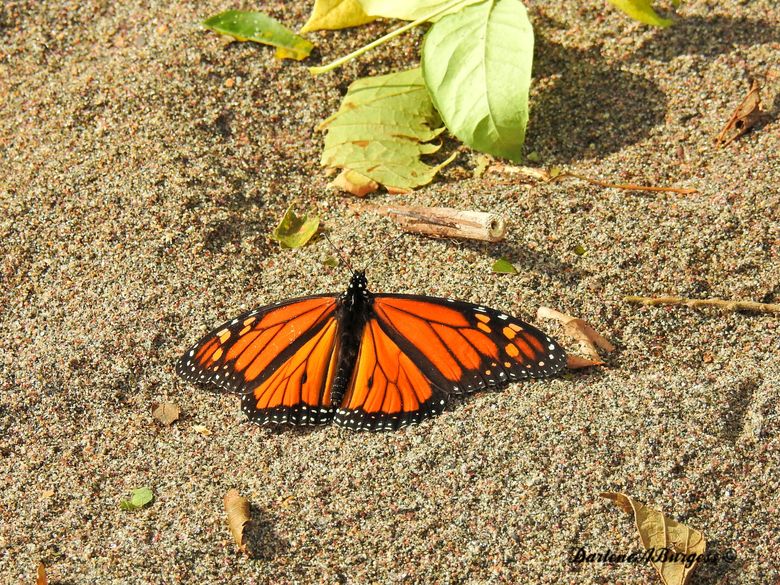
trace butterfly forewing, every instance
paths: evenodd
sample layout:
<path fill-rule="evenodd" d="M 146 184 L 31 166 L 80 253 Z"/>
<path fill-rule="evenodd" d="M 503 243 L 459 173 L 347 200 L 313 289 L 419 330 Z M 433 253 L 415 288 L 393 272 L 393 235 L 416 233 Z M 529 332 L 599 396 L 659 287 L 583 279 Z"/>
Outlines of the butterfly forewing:
<path fill-rule="evenodd" d="M 258 386 L 300 347 L 306 344 L 329 320 L 333 321 L 336 304 L 336 295 L 319 295 L 295 299 L 246 312 L 212 331 L 187 351 L 177 364 L 177 372 L 186 380 L 203 383 L 213 383 L 231 391 L 246 392 Z"/>

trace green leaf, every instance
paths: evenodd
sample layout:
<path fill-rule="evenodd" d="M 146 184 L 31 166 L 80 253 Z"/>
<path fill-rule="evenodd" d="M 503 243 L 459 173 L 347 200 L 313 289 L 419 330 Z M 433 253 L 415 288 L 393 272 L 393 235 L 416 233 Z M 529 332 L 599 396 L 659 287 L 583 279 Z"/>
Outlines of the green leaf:
<path fill-rule="evenodd" d="M 130 500 L 122 500 L 119 507 L 123 510 L 132 511 L 143 507 L 150 503 L 154 498 L 152 490 L 148 487 L 145 487 L 132 490 L 132 494 Z"/>
<path fill-rule="evenodd" d="M 280 222 L 273 232 L 271 238 L 279 242 L 283 248 L 299 248 L 306 244 L 316 232 L 319 226 L 320 219 L 316 216 L 310 217 L 305 215 L 299 217 L 293 210 L 293 205 L 290 205 Z"/>
<path fill-rule="evenodd" d="M 358 0 L 366 14 L 376 17 L 392 18 L 413 21 L 433 13 L 450 4 L 452 8 L 431 19 L 432 22 L 440 19 L 443 15 L 459 10 L 469 4 L 473 4 L 483 0 Z"/>
<path fill-rule="evenodd" d="M 357 26 L 373 21 L 375 17 L 366 15 L 359 0 L 315 0 L 311 16 L 299 32 L 306 32 L 320 30 L 333 30 Z"/>
<path fill-rule="evenodd" d="M 422 65 L 425 82 L 436 108 L 450 131 L 467 145 L 483 152 L 519 162 L 528 118 L 528 95 L 530 86 L 534 36 L 524 5 L 518 0 L 489 0 L 448 15 L 433 25 L 425 37 L 422 53 Z"/>
<path fill-rule="evenodd" d="M 440 123 L 424 85 L 420 69 L 416 68 L 387 75 L 360 79 L 352 83 L 338 111 L 319 125 L 318 130 L 327 130 L 321 165 L 332 168 L 349 169 L 383 185 L 390 191 L 405 191 L 430 182 L 438 171 L 453 159 L 454 155 L 439 165 L 431 167 L 420 160 L 420 156 L 437 152 L 439 145 L 429 143 L 444 130 L 437 127 Z"/>
<path fill-rule="evenodd" d="M 313 48 L 312 43 L 288 29 L 276 20 L 260 12 L 251 12 L 235 10 L 228 10 L 209 18 L 202 23 L 203 26 L 219 33 L 233 37 L 239 41 L 252 41 L 277 47 L 277 57 L 301 60 L 307 57 Z"/>
<path fill-rule="evenodd" d="M 632 18 L 643 23 L 660 27 L 666 27 L 672 24 L 673 20 L 661 18 L 652 7 L 652 0 L 609 0 L 610 3 Z"/>
<path fill-rule="evenodd" d="M 505 258 L 501 258 L 496 260 L 492 267 L 492 272 L 500 274 L 515 274 L 518 272 L 514 265 Z"/>

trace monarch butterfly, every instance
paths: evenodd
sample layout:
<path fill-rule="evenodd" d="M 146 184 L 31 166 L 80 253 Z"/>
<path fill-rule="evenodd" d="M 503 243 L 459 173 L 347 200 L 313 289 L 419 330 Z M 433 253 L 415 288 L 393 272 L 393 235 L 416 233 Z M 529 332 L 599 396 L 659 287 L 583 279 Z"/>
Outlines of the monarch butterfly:
<path fill-rule="evenodd" d="M 417 423 L 442 411 L 451 393 L 466 393 L 520 379 L 555 375 L 566 363 L 565 352 L 553 339 L 530 325 L 491 308 L 447 298 L 399 294 L 375 294 L 369 291 L 364 271 L 355 271 L 344 294 L 320 294 L 282 301 L 243 313 L 209 333 L 188 350 L 177 363 L 177 373 L 187 381 L 211 383 L 243 394 L 242 408 L 252 421 L 264 423 L 312 425 L 331 423 L 359 430 L 390 430 Z"/>

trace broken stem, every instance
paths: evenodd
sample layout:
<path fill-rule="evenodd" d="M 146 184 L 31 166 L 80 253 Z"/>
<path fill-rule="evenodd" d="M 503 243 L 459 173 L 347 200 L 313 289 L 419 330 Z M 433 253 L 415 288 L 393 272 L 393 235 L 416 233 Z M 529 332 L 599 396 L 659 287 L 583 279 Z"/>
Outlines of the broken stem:
<path fill-rule="evenodd" d="M 342 57 L 326 65 L 315 67 L 309 67 L 309 72 L 313 75 L 318 75 L 332 70 L 337 68 L 351 60 L 415 27 L 452 9 L 461 4 L 468 2 L 470 0 L 453 0 L 430 14 L 409 23 Z"/>
<path fill-rule="evenodd" d="M 692 194 L 697 192 L 697 189 L 692 189 L 669 187 L 665 187 L 645 186 L 633 184 L 616 184 L 598 180 L 570 172 L 565 172 L 554 179 L 557 180 L 564 177 L 573 177 L 601 187 L 636 191 L 659 192 L 670 192 L 682 194 Z"/>
<path fill-rule="evenodd" d="M 731 301 L 720 299 L 695 299 L 680 297 L 653 297 L 627 296 L 623 299 L 628 302 L 650 306 L 659 305 L 681 305 L 696 308 L 707 306 L 714 306 L 727 311 L 740 311 L 738 310 L 765 312 L 769 313 L 780 312 L 780 304 L 768 304 L 749 301 Z"/>

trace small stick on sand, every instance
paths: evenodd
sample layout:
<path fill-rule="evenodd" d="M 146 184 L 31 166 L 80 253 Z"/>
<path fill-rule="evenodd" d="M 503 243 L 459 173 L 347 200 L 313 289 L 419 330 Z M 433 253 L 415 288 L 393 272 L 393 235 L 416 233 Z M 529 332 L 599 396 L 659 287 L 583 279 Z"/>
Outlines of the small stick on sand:
<path fill-rule="evenodd" d="M 395 220 L 404 231 L 429 235 L 437 237 L 468 239 L 495 242 L 502 240 L 506 232 L 506 222 L 501 216 L 492 213 L 477 211 L 468 211 L 442 207 L 431 207 L 388 205 L 370 205 L 366 207 Z"/>
<path fill-rule="evenodd" d="M 773 313 L 780 312 L 780 304 L 768 304 L 749 301 L 731 301 L 719 299 L 693 299 L 681 297 L 653 297 L 627 296 L 623 299 L 628 302 L 633 303 L 651 306 L 658 305 L 681 305 L 693 308 L 698 308 L 706 306 L 714 306 L 726 311 L 741 311 L 739 310 Z"/>
<path fill-rule="evenodd" d="M 619 184 L 602 181 L 572 172 L 553 172 L 537 168 L 520 166 L 516 167 L 508 166 L 501 170 L 510 173 L 519 173 L 543 182 L 555 182 L 569 178 L 575 178 L 601 187 L 635 191 L 658 192 L 669 192 L 681 194 L 692 194 L 698 192 L 696 189 L 669 187 L 646 186 L 633 184 Z"/>

